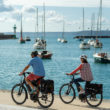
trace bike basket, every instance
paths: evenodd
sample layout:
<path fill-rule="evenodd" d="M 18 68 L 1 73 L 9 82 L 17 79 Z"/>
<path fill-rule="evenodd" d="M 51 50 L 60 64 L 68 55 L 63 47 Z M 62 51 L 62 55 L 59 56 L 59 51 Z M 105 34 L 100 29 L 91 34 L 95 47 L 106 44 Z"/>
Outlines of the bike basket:
<path fill-rule="evenodd" d="M 52 93 L 54 90 L 54 81 L 52 80 L 43 80 L 45 79 L 41 80 L 41 87 L 40 88 L 41 92 L 50 93 Z"/>
<path fill-rule="evenodd" d="M 96 84 L 90 83 L 92 84 L 88 84 L 86 87 L 86 93 L 90 93 L 89 94 L 93 93 L 97 94 L 101 94 L 103 90 L 103 85 L 101 84 Z"/>

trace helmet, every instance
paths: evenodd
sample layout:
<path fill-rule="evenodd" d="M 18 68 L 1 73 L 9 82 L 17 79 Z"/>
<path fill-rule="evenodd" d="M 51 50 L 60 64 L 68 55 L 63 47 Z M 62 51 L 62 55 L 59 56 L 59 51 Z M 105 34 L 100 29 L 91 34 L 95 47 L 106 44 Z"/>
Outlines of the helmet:
<path fill-rule="evenodd" d="M 86 60 L 87 60 L 87 56 L 85 55 L 81 55 L 80 58 L 82 58 Z"/>

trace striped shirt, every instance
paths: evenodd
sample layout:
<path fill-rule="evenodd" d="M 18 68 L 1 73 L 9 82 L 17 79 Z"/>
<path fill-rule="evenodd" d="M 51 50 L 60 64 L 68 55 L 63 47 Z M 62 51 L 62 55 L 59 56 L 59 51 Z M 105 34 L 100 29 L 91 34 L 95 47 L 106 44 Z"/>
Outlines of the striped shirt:
<path fill-rule="evenodd" d="M 78 68 L 77 68 L 72 72 L 70 73 L 71 75 L 76 73 L 76 72 L 80 70 L 80 74 L 82 79 L 86 81 L 92 81 L 93 80 L 93 76 L 91 71 L 90 64 L 88 63 L 83 63 L 81 64 L 80 64 Z"/>

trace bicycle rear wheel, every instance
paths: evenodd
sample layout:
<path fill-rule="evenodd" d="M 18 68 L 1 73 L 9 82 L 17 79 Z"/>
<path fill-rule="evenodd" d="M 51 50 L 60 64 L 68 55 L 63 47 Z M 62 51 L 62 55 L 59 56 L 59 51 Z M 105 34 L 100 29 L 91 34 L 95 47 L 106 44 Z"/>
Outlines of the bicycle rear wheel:
<path fill-rule="evenodd" d="M 54 94 L 52 93 L 45 93 L 39 92 L 38 98 L 38 102 L 41 107 L 46 108 L 50 107 L 53 103 L 54 99 Z"/>
<path fill-rule="evenodd" d="M 22 84 L 17 84 L 12 88 L 11 93 L 11 94 L 13 101 L 17 104 L 22 104 L 26 101 L 27 97 L 27 92 L 25 87 L 23 86 L 20 85 Z"/>
<path fill-rule="evenodd" d="M 90 105 L 92 107 L 96 107 L 100 105 L 101 104 L 103 99 L 103 95 L 101 94 L 89 94 L 86 96 L 86 100 L 89 106 Z"/>
<path fill-rule="evenodd" d="M 68 104 L 72 102 L 75 98 L 75 91 L 73 87 L 69 84 L 65 84 L 61 86 L 59 93 L 60 98 L 64 103 Z"/>

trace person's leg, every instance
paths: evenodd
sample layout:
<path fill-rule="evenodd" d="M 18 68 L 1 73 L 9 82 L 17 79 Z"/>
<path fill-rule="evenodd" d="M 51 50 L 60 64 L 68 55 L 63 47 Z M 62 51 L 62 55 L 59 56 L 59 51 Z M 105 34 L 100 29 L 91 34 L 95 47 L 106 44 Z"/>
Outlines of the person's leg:
<path fill-rule="evenodd" d="M 28 74 L 30 75 L 26 77 L 25 80 L 27 83 L 27 84 L 31 85 L 29 86 L 32 87 L 33 90 L 35 88 L 33 84 L 32 83 L 33 80 L 35 80 L 35 75 L 33 74 Z"/>
<path fill-rule="evenodd" d="M 79 83 L 80 82 L 84 82 L 84 80 L 80 78 L 78 78 L 74 80 L 74 82 L 76 85 L 78 92 L 80 91 L 84 91 L 82 87 Z"/>
<path fill-rule="evenodd" d="M 30 88 L 31 86 L 33 90 L 34 88 L 34 86 L 28 78 L 26 76 L 25 81 L 28 82 L 26 83 L 30 85 Z"/>

